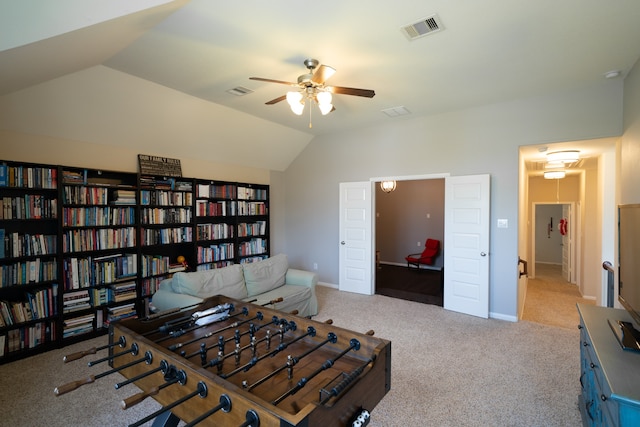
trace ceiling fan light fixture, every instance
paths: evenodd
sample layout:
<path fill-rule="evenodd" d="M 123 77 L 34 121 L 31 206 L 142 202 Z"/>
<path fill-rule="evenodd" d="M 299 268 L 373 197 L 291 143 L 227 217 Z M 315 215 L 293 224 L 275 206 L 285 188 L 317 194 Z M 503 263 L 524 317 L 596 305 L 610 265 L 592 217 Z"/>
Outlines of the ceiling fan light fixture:
<path fill-rule="evenodd" d="M 303 113 L 304 107 L 303 97 L 302 93 L 292 91 L 287 93 L 286 99 L 293 113 L 297 115 L 301 115 Z"/>
<path fill-rule="evenodd" d="M 319 92 L 316 96 L 317 102 L 322 115 L 328 114 L 333 108 L 332 101 L 332 97 L 331 93 L 327 92 Z"/>

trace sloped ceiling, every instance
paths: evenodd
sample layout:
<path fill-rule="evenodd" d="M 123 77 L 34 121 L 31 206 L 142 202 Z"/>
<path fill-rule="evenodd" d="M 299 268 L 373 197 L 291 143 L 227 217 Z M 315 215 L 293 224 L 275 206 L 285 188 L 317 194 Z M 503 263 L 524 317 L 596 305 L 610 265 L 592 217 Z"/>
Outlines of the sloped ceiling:
<path fill-rule="evenodd" d="M 163 146 L 169 152 L 178 148 L 183 155 L 282 171 L 316 135 L 329 133 L 547 93 L 603 83 L 605 72 L 616 69 L 625 74 L 638 59 L 640 38 L 640 1 L 586 2 L 582 0 L 509 2 L 503 0 L 459 1 L 434 0 L 423 2 L 408 0 L 366 2 L 329 0 L 323 2 L 250 0 L 235 2 L 145 0 L 134 4 L 125 0 L 59 0 L 43 5 L 35 0 L 8 0 L 0 6 L 0 129 L 105 144 L 139 146 L 142 153 Z M 305 70 L 303 60 L 312 57 L 337 69 L 330 84 L 376 90 L 372 99 L 340 95 L 334 96 L 335 111 L 324 117 L 308 106 L 302 116 L 293 115 L 284 101 L 273 106 L 264 103 L 287 92 L 287 86 L 248 80 L 251 75 L 294 82 Z M 410 42 L 400 27 L 437 13 L 445 29 Z M 391 119 L 380 111 L 402 105 L 412 114 Z M 240 85 L 254 92 L 240 97 L 226 91 Z"/>

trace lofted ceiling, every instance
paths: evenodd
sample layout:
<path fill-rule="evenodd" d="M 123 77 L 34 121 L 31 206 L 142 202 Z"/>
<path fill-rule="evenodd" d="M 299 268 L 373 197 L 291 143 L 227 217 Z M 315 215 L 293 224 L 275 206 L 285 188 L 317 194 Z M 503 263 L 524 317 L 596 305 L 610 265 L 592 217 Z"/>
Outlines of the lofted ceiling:
<path fill-rule="evenodd" d="M 128 0 L 56 0 L 43 4 L 36 0 L 7 0 L 0 5 L 0 113 L 0 128 L 102 143 L 122 139 L 126 129 L 138 142 L 166 148 L 175 145 L 176 134 L 182 135 L 181 150 L 198 154 L 204 144 L 217 149 L 220 158 L 236 159 L 252 149 L 244 143 L 262 144 L 254 160 L 247 156 L 247 165 L 283 170 L 314 136 L 537 95 L 601 84 L 607 71 L 621 70 L 621 80 L 640 56 L 640 4 L 637 0 L 595 1 L 578 0 L 518 2 L 504 0 L 356 1 L 332 0 L 317 2 L 294 0 L 280 1 L 142 0 L 132 6 Z M 313 58 L 338 70 L 327 84 L 376 90 L 374 99 L 334 94 L 335 111 L 322 117 L 316 107 L 306 107 L 302 116 L 293 115 L 285 101 L 270 106 L 264 103 L 286 93 L 288 86 L 248 79 L 255 76 L 294 82 L 305 71 L 303 60 Z M 85 102 L 74 114 L 111 114 L 116 109 L 119 131 L 84 120 L 94 126 L 76 130 L 49 119 L 48 104 L 36 101 L 64 89 L 70 99 Z M 436 14 L 442 29 L 410 41 L 400 28 Z M 148 121 L 170 116 L 190 125 L 173 133 L 165 122 L 161 131 L 135 129 L 142 113 L 131 109 L 143 109 Z M 147 102 L 114 100 L 118 88 Z M 404 108 L 411 114 L 389 118 L 382 110 Z M 227 92 L 237 87 L 251 92 L 241 97 Z M 180 114 L 162 104 L 180 105 Z M 91 135 L 92 129 L 100 129 L 100 135 Z M 229 127 L 222 135 L 219 127 Z"/>

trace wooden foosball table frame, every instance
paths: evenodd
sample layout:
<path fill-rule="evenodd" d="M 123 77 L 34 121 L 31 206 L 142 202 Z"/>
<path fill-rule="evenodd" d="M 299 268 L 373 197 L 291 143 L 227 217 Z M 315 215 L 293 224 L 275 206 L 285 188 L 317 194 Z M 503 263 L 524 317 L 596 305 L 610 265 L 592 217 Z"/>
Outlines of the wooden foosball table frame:
<path fill-rule="evenodd" d="M 138 400 L 151 396 L 163 406 L 162 414 L 149 414 L 156 419 L 156 425 L 171 426 L 171 419 L 204 426 L 301 427 L 309 426 L 340 427 L 364 426 L 368 424 L 371 411 L 390 389 L 391 363 L 391 342 L 373 336 L 372 332 L 359 333 L 335 326 L 329 322 L 320 322 L 222 296 L 216 296 L 191 309 L 145 319 L 133 319 L 117 322 L 110 326 L 109 341 L 109 364 L 141 389 Z M 122 403 L 123 409 L 136 403 L 136 396 Z"/>

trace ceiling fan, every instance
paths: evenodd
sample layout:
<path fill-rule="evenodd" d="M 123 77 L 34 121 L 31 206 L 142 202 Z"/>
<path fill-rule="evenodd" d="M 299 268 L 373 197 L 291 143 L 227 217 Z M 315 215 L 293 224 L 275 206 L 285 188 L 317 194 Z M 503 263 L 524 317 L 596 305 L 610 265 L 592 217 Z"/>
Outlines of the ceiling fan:
<path fill-rule="evenodd" d="M 266 105 L 272 105 L 277 103 L 286 99 L 294 113 L 298 115 L 302 114 L 306 100 L 316 102 L 322 114 L 325 115 L 335 110 L 335 108 L 332 103 L 332 94 L 337 94 L 358 96 L 371 98 L 375 96 L 374 90 L 334 86 L 327 86 L 326 81 L 337 71 L 333 68 L 326 65 L 320 65 L 318 60 L 314 59 L 305 59 L 304 64 L 308 71 L 308 73 L 298 76 L 297 83 L 258 77 L 250 77 L 250 79 L 260 81 L 283 84 L 296 88 L 286 94 L 266 102 Z"/>

